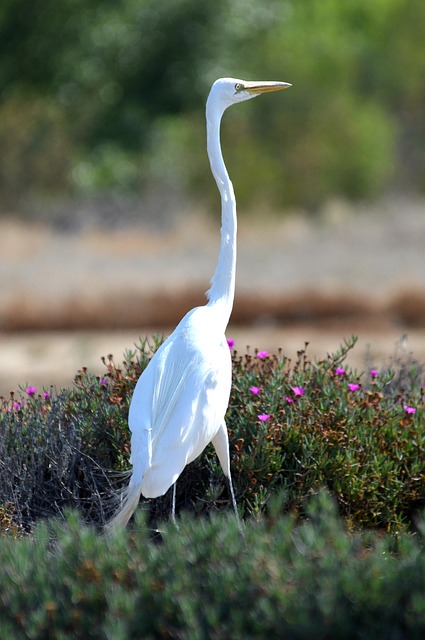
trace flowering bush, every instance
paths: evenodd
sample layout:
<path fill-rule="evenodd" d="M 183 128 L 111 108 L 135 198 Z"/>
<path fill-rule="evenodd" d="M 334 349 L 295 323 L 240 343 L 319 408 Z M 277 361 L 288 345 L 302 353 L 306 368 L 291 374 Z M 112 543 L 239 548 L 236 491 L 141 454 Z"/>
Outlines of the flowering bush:
<path fill-rule="evenodd" d="M 296 362 L 292 363 L 283 355 L 240 355 L 233 349 L 234 383 L 227 423 L 234 448 L 233 465 L 235 482 L 239 499 L 248 513 L 262 512 L 271 495 L 279 488 L 284 489 L 288 507 L 300 509 L 304 499 L 324 485 L 335 494 L 342 511 L 353 525 L 375 526 L 396 530 L 408 524 L 416 511 L 425 501 L 425 431 L 423 427 L 423 369 L 416 361 L 393 362 L 394 369 L 370 369 L 360 373 L 352 370 L 344 361 L 357 340 L 353 339 L 346 342 L 339 352 L 320 362 L 310 362 L 305 349 L 300 351 Z"/>
<path fill-rule="evenodd" d="M 272 355 L 265 351 L 238 353 L 234 341 L 228 339 L 233 365 L 233 384 L 227 417 L 233 478 L 240 512 L 246 517 L 264 512 L 271 496 L 278 490 L 284 491 L 286 509 L 297 509 L 300 514 L 306 498 L 324 486 L 335 495 L 341 510 L 352 526 L 382 527 L 395 531 L 408 526 L 425 499 L 425 450 L 423 369 L 414 359 L 392 363 L 392 367 L 354 372 L 346 363 L 346 357 L 355 344 L 355 339 L 346 342 L 339 351 L 320 362 L 310 362 L 306 349 L 301 350 L 294 364 L 282 354 Z M 157 338 L 151 346 L 145 339 L 135 351 L 126 353 L 122 368 L 116 365 L 111 355 L 104 359 L 105 373 L 97 378 L 83 368 L 76 376 L 74 387 L 57 393 L 53 390 L 38 390 L 32 385 L 0 402 L 0 503 L 7 512 L 6 523 L 12 518 L 16 526 L 30 526 L 37 518 L 61 512 L 65 506 L 77 506 L 87 520 L 101 524 L 108 517 L 120 478 L 116 473 L 127 469 L 130 448 L 127 416 L 130 398 L 137 379 L 161 341 Z M 199 513 L 227 508 L 228 504 L 223 476 L 213 449 L 209 447 L 202 455 L 185 469 L 177 484 L 177 510 L 188 509 Z M 155 521 L 169 515 L 169 495 L 149 502 L 150 516 Z"/>

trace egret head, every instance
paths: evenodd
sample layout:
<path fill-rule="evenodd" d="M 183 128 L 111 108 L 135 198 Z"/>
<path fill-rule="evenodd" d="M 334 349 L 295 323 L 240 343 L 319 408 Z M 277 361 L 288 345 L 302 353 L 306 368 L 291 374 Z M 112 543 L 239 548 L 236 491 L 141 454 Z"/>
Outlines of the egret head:
<path fill-rule="evenodd" d="M 285 89 L 293 85 L 284 82 L 270 81 L 248 81 L 232 78 L 220 78 L 213 83 L 208 99 L 208 103 L 223 111 L 228 107 L 232 105 L 255 97 L 265 93 Z"/>

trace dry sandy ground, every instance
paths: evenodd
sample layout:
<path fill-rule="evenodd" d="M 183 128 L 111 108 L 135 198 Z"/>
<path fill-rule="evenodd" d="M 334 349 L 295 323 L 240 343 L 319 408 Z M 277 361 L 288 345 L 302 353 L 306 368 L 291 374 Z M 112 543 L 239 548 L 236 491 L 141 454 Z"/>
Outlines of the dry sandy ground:
<path fill-rule="evenodd" d="M 203 302 L 203 295 L 215 267 L 218 250 L 218 222 L 199 215 L 186 215 L 179 224 L 163 232 L 148 232 L 141 227 L 111 231 L 94 229 L 79 234 L 60 233 L 40 224 L 23 224 L 9 219 L 0 221 L 0 394 L 22 385 L 68 385 L 83 364 L 96 372 L 102 372 L 101 356 L 112 352 L 117 360 L 140 336 L 159 331 L 167 333 L 188 309 Z M 291 357 L 309 340 L 309 355 L 320 358 L 336 350 L 344 338 L 356 333 L 360 340 L 351 357 L 352 364 L 362 369 L 368 349 L 377 365 L 393 354 L 396 342 L 407 333 L 408 347 L 418 359 L 425 359 L 425 204 L 396 201 L 377 207 L 374 211 L 350 208 L 334 201 L 313 221 L 302 215 L 291 215 L 281 222 L 270 218 L 240 221 L 236 308 L 228 335 L 236 339 L 238 349 L 244 351 L 246 345 L 274 351 L 279 347 Z"/>

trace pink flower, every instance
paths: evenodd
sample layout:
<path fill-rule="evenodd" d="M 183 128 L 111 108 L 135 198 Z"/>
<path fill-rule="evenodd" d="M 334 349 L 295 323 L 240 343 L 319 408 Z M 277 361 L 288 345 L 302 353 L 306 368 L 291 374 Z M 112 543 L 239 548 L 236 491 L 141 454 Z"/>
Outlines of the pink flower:
<path fill-rule="evenodd" d="M 356 383 L 348 383 L 348 387 L 350 391 L 354 392 L 356 391 L 360 388 L 360 384 Z"/>
<path fill-rule="evenodd" d="M 12 406 L 13 406 L 14 411 L 15 410 L 19 410 L 21 407 L 20 403 L 15 401 L 14 401 Z"/>
<path fill-rule="evenodd" d="M 287 395 L 285 399 L 288 404 L 292 403 L 294 402 L 293 398 L 292 398 L 288 396 Z"/>
<path fill-rule="evenodd" d="M 51 396 L 49 392 L 47 391 L 46 390 L 43 394 L 43 397 L 47 400 L 48 398 L 49 400 Z"/>
<path fill-rule="evenodd" d="M 295 396 L 303 396 L 305 392 L 304 388 L 303 387 L 295 386 L 291 388 Z"/>
<path fill-rule="evenodd" d="M 36 391 L 36 387 L 32 386 L 30 386 L 26 388 L 26 393 L 31 397 L 33 397 L 35 395 Z"/>
<path fill-rule="evenodd" d="M 342 367 L 337 367 L 335 370 L 335 372 L 337 376 L 341 376 L 345 375 L 345 369 L 341 368 Z"/>
<path fill-rule="evenodd" d="M 405 409 L 406 414 L 415 414 L 416 412 L 416 408 L 409 406 L 405 404 L 403 406 L 404 411 Z"/>
<path fill-rule="evenodd" d="M 263 422 L 268 421 L 270 417 L 270 414 L 259 414 L 258 417 L 259 420 Z"/>
<path fill-rule="evenodd" d="M 235 344 L 235 340 L 229 338 L 227 339 L 227 343 L 228 345 L 230 350 L 232 350 Z"/>
<path fill-rule="evenodd" d="M 106 378 L 105 379 L 104 377 L 100 379 L 99 383 L 103 386 L 107 386 L 108 382 Z"/>
<path fill-rule="evenodd" d="M 370 374 L 373 379 L 377 377 L 378 375 L 378 370 L 376 369 L 370 369 Z"/>
<path fill-rule="evenodd" d="M 261 389 L 261 388 L 253 386 L 249 388 L 249 389 L 253 395 L 258 395 Z"/>
<path fill-rule="evenodd" d="M 265 350 L 264 351 L 260 351 L 257 353 L 257 357 L 260 359 L 262 359 L 266 358 L 269 354 L 269 352 Z"/>

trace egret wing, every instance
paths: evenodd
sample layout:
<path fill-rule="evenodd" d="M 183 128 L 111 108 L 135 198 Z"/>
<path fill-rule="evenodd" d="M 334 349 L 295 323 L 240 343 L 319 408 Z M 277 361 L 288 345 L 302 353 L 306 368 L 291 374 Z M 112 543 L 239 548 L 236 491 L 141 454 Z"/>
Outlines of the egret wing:
<path fill-rule="evenodd" d="M 142 492 L 147 498 L 162 495 L 176 480 L 186 465 L 198 456 L 215 435 L 222 421 L 227 406 L 231 379 L 229 352 L 217 344 L 201 351 L 178 335 L 160 354 L 156 360 L 154 356 L 146 372 L 146 380 L 142 382 L 142 375 L 138 396 L 143 404 L 132 403 L 130 414 L 130 423 L 132 431 L 132 457 L 140 470 L 137 474 L 138 479 L 143 479 Z M 140 462 L 140 457 L 144 458 L 143 469 Z M 145 402 L 150 404 L 148 412 Z"/>
<path fill-rule="evenodd" d="M 155 384 L 153 396 L 152 411 L 152 448 L 154 452 L 158 444 L 161 440 L 179 401 L 183 395 L 190 395 L 191 390 L 196 393 L 196 389 L 193 388 L 193 375 L 197 368 L 197 363 L 194 357 L 188 359 L 181 357 L 179 358 L 168 358 L 163 362 L 163 366 L 157 368 L 155 374 Z"/>

